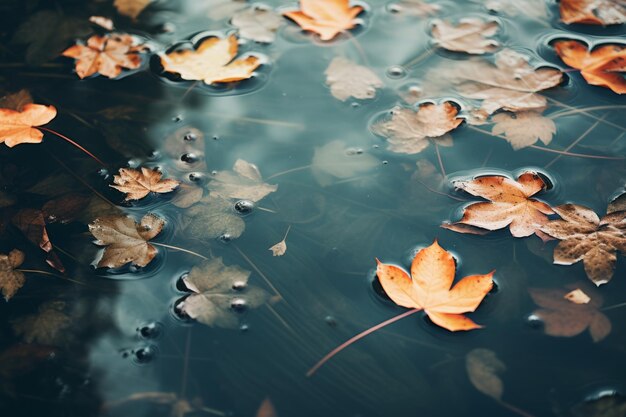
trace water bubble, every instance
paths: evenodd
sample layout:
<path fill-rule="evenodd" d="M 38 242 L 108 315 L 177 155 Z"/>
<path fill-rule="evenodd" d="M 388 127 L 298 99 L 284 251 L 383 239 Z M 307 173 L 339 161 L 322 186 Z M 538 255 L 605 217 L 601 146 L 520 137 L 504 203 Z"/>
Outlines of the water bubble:
<path fill-rule="evenodd" d="M 197 134 L 193 132 L 190 131 L 190 132 L 185 133 L 183 137 L 183 140 L 191 142 L 192 141 L 196 141 L 198 138 Z"/>
<path fill-rule="evenodd" d="M 139 159 L 133 158 L 135 159 L 130 159 L 127 163 L 127 165 L 131 168 L 137 168 L 141 165 L 141 161 Z"/>
<path fill-rule="evenodd" d="M 212 139 L 216 141 L 220 139 L 218 135 L 214 135 L 213 134 Z"/>
<path fill-rule="evenodd" d="M 148 159 L 153 160 L 159 159 L 161 157 L 161 153 L 157 150 L 152 150 L 148 156 Z"/>
<path fill-rule="evenodd" d="M 159 29 L 161 33 L 172 33 L 176 31 L 176 25 L 171 22 L 166 22 L 162 24 Z"/>
<path fill-rule="evenodd" d="M 530 327 L 535 329 L 539 329 L 543 326 L 543 322 L 541 318 L 535 314 L 531 314 L 526 318 L 526 322 Z"/>
<path fill-rule="evenodd" d="M 157 354 L 158 350 L 155 345 L 150 345 L 138 349 L 132 352 L 133 354 L 133 362 L 140 364 L 145 364 L 150 362 L 154 360 Z"/>
<path fill-rule="evenodd" d="M 198 156 L 192 153 L 185 153 L 187 154 L 183 154 L 180 159 L 184 162 L 189 164 L 194 163 L 198 161 Z"/>
<path fill-rule="evenodd" d="M 106 179 L 109 175 L 109 171 L 107 169 L 103 168 L 101 170 L 100 168 L 97 172 L 98 175 Z"/>
<path fill-rule="evenodd" d="M 347 148 L 345 152 L 348 156 L 356 155 L 360 155 L 364 153 L 363 149 L 359 148 Z"/>
<path fill-rule="evenodd" d="M 403 11 L 403 7 L 400 5 L 396 3 L 391 3 L 387 5 L 386 10 L 390 13 L 395 14 L 400 13 Z"/>
<path fill-rule="evenodd" d="M 177 115 L 172 118 L 172 121 L 176 123 L 183 121 L 181 120 L 183 120 L 183 116 L 181 115 Z"/>
<path fill-rule="evenodd" d="M 374 146 L 373 144 L 373 149 L 379 149 L 380 147 L 380 145 L 375 144 Z"/>
<path fill-rule="evenodd" d="M 232 235 L 228 233 L 225 233 L 220 236 L 219 237 L 218 239 L 223 242 L 229 242 L 233 239 Z"/>
<path fill-rule="evenodd" d="M 213 176 L 216 176 L 218 172 L 219 171 L 214 170 L 209 173 Z"/>
<path fill-rule="evenodd" d="M 244 298 L 236 298 L 231 301 L 231 307 L 232 309 L 237 311 L 241 311 L 245 310 L 247 304 Z"/>
<path fill-rule="evenodd" d="M 242 215 L 246 215 L 251 213 L 254 210 L 255 206 L 253 202 L 249 200 L 240 200 L 235 203 L 234 208 L 236 212 Z"/>
<path fill-rule="evenodd" d="M 404 77 L 408 74 L 407 73 L 406 69 L 403 67 L 398 65 L 394 65 L 394 66 L 389 67 L 386 72 L 386 75 L 390 78 L 395 79 L 399 79 Z"/>
<path fill-rule="evenodd" d="M 249 325 L 245 324 L 242 324 L 239 328 L 241 332 L 242 332 L 246 333 L 245 332 L 249 331 Z"/>
<path fill-rule="evenodd" d="M 356 102 L 352 102 L 351 105 L 352 108 L 356 108 L 355 109 L 360 107 L 360 103 Z"/>
<path fill-rule="evenodd" d="M 190 290 L 188 288 L 185 284 L 185 279 L 189 276 L 189 272 L 185 272 L 178 278 L 175 285 L 176 289 L 182 292 L 186 292 Z"/>
<path fill-rule="evenodd" d="M 201 181 L 204 177 L 205 176 L 201 173 L 193 172 L 195 173 L 190 173 L 188 177 L 190 181 L 197 182 Z"/>
<path fill-rule="evenodd" d="M 149 322 L 138 328 L 137 329 L 139 336 L 145 339 L 156 339 L 161 335 L 163 328 L 162 324 L 158 322 Z"/>
<path fill-rule="evenodd" d="M 383 166 L 384 165 L 388 165 L 389 162 L 387 160 L 383 160 L 385 161 L 382 161 Z"/>
<path fill-rule="evenodd" d="M 336 320 L 333 316 L 329 315 L 324 318 L 327 325 L 333 328 L 337 326 L 337 324 Z"/>

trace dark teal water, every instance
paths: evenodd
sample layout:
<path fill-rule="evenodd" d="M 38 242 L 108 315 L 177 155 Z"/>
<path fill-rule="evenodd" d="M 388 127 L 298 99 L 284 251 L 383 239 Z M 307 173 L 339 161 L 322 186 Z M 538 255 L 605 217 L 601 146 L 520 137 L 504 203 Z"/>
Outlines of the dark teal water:
<path fill-rule="evenodd" d="M 506 230 L 483 236 L 462 235 L 440 228 L 441 222 L 457 219 L 470 197 L 452 190 L 449 179 L 496 173 L 513 176 L 527 169 L 536 169 L 552 181 L 552 188 L 538 197 L 552 206 L 574 201 L 603 214 L 609 202 L 626 184 L 625 160 L 563 156 L 533 147 L 515 151 L 506 141 L 464 125 L 453 131 L 453 147 L 439 147 L 441 164 L 433 145 L 415 156 L 388 152 L 384 138 L 372 134 L 371 126 L 396 105 L 405 105 L 399 94 L 416 85 L 428 93 L 433 74 L 469 59 L 464 55 L 442 51 L 432 44 L 429 28 L 433 17 L 455 20 L 468 16 L 493 18 L 501 25 L 500 45 L 529 56 L 532 65 L 566 68 L 549 45 L 551 40 L 566 37 L 600 43 L 623 41 L 624 25 L 604 28 L 561 24 L 556 3 L 547 1 L 544 18 L 490 12 L 480 1 L 442 2 L 439 13 L 421 18 L 382 1 L 368 1 L 362 26 L 326 44 L 286 20 L 273 44 L 244 43 L 240 50 L 262 56 L 265 62 L 253 79 L 222 89 L 169 80 L 159 73 L 158 60 L 146 58 L 142 68 L 114 80 L 98 77 L 78 80 L 69 59 L 56 57 L 61 50 L 89 34 L 89 15 L 113 16 L 117 29 L 148 39 L 155 53 L 187 40 L 231 33 L 230 16 L 246 2 L 155 1 L 135 22 L 117 15 L 109 1 L 2 2 L 0 85 L 5 94 L 27 88 L 37 103 L 55 105 L 60 114 L 48 127 L 75 139 L 106 162 L 105 169 L 48 133 L 43 144 L 0 148 L 0 190 L 17 202 L 0 209 L 0 254 L 18 248 L 27 253 L 22 268 L 57 273 L 44 263 L 44 256 L 9 221 L 17 209 L 34 208 L 71 191 L 92 201 L 72 223 L 48 225 L 50 237 L 67 269 L 65 279 L 29 272 L 25 286 L 8 302 L 0 304 L 0 410 L 2 416 L 254 416 L 263 399 L 270 398 L 280 416 L 517 416 L 623 416 L 626 358 L 625 307 L 605 311 L 614 328 L 607 338 L 594 344 L 587 331 L 573 338 L 550 337 L 529 317 L 536 307 L 526 291 L 531 287 L 561 288 L 568 284 L 587 281 L 582 265 L 552 265 L 553 242 L 544 244 L 536 237 L 514 239 Z M 268 305 L 238 312 L 239 329 L 209 327 L 179 316 L 175 307 L 189 294 L 179 280 L 203 259 L 161 246 L 155 260 L 145 268 L 96 269 L 91 265 L 99 251 L 86 227 L 95 218 L 120 211 L 138 219 L 150 211 L 165 219 L 166 227 L 153 241 L 186 249 L 251 271 L 250 282 L 275 297 Z M 405 311 L 388 300 L 375 280 L 375 258 L 407 267 L 415 251 L 436 240 L 458 258 L 457 277 L 496 270 L 496 287 L 471 317 L 486 328 L 466 333 L 449 333 L 418 314 L 380 330 L 344 350 L 309 378 L 304 374 L 329 351 L 357 333 Z M 229 206 L 221 214 L 242 219 L 246 229 L 236 240 L 208 232 L 206 218 L 190 219 L 189 211 L 173 204 L 176 195 L 151 196 L 130 205 L 109 184 L 119 167 L 159 167 L 169 177 L 210 190 L 213 171 L 230 170 L 238 158 L 256 164 L 266 182 L 279 186 L 244 217 Z M 561 151 L 589 131 L 570 152 L 616 158 L 625 156 L 624 99 L 607 89 L 588 86 L 577 72 L 569 72 L 563 84 L 544 93 L 558 130 L 548 148 Z M 372 69 L 384 83 L 374 99 L 338 101 L 331 95 L 323 73 L 334 56 L 344 56 Z M 465 367 L 465 354 L 476 348 L 492 349 L 505 364 L 503 404 L 479 392 L 470 384 Z M 56 335 L 29 342 L 15 332 L 14 321 L 35 314 L 49 301 L 60 301 L 69 321 Z M 613 280 L 599 289 L 606 307 L 626 302 L 626 265 L 619 255 Z M 470 103 L 451 88 L 418 98 Z M 26 27 L 42 34 L 25 46 L 15 41 L 15 32 Z M 615 414 L 601 414 L 587 402 L 601 394 Z M 274 258 L 268 248 L 281 240 L 289 227 L 286 255 Z M 268 7 L 289 8 L 297 4 L 271 1 Z M 401 67 L 418 56 L 424 58 L 411 68 Z M 192 130 L 197 136 L 191 145 L 183 137 Z M 177 414 L 172 405 L 194 410 Z M 106 205 L 94 192 L 116 205 Z M 204 213 L 220 213 L 211 206 Z"/>

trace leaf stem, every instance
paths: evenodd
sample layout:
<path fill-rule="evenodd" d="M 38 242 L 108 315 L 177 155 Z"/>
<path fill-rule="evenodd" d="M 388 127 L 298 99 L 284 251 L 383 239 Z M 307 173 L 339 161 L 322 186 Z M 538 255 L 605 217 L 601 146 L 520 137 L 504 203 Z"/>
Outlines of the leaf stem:
<path fill-rule="evenodd" d="M 593 131 L 600 123 L 600 121 L 604 119 L 607 115 L 603 115 L 600 120 L 598 120 L 584 132 L 563 151 L 569 151 L 579 143 Z M 563 155 L 558 155 L 543 167 L 547 169 L 560 159 Z"/>
<path fill-rule="evenodd" d="M 435 142 L 434 144 L 440 170 L 443 178 L 445 179 L 447 176 L 446 172 L 441 155 L 440 153 L 438 144 Z"/>
<path fill-rule="evenodd" d="M 289 174 L 289 173 L 301 171 L 311 168 L 313 166 L 310 164 L 308 165 L 302 166 L 283 171 L 274 174 L 264 179 L 267 180 L 265 181 L 284 175 Z"/>
<path fill-rule="evenodd" d="M 57 157 L 53 154 L 51 154 L 52 158 L 68 172 L 72 176 L 97 196 L 112 207 L 118 207 L 104 196 L 96 190 L 66 165 Z"/>
<path fill-rule="evenodd" d="M 71 144 L 85 153 L 100 164 L 100 165 L 105 166 L 107 165 L 90 152 L 76 142 L 66 136 L 65 136 L 60 133 L 48 128 L 39 126 L 41 127 L 37 128 L 53 134 L 57 136 Z"/>
<path fill-rule="evenodd" d="M 323 365 L 336 355 L 346 348 L 368 335 L 388 325 L 421 311 L 421 309 L 412 309 L 378 324 L 356 335 L 332 350 L 326 355 L 307 372 L 305 376 L 310 377 L 316 373 Z"/>
<path fill-rule="evenodd" d="M 435 50 L 433 49 L 428 49 L 426 51 L 414 58 L 402 65 L 404 68 L 409 69 L 414 66 L 416 65 L 423 60 L 427 58 L 433 54 Z"/>
<path fill-rule="evenodd" d="M 151 241 L 150 244 L 167 248 L 187 253 L 203 259 L 204 260 L 209 260 L 208 258 L 200 254 L 190 250 L 179 247 L 161 243 Z"/>
<path fill-rule="evenodd" d="M 626 127 L 624 127 L 612 122 L 604 120 L 603 121 L 604 117 L 600 117 L 590 113 L 588 109 L 578 109 L 574 107 L 568 105 L 555 99 L 546 96 L 547 100 L 555 104 L 568 109 L 577 111 L 578 112 L 596 120 L 597 120 L 621 130 L 626 130 Z"/>
<path fill-rule="evenodd" d="M 81 285 L 86 285 L 85 283 L 57 274 L 41 270 L 27 269 L 16 269 L 16 271 L 17 271 L 25 273 L 32 273 L 50 276 L 56 277 L 65 280 Z"/>

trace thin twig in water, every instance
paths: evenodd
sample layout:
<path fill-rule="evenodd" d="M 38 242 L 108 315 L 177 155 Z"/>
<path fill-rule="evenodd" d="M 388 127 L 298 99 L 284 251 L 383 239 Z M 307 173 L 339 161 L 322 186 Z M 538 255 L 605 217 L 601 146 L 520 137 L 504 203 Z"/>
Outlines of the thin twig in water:
<path fill-rule="evenodd" d="M 414 66 L 416 65 L 423 60 L 427 58 L 434 53 L 434 49 L 431 49 L 427 50 L 421 54 L 402 65 L 404 68 L 409 69 Z"/>
<path fill-rule="evenodd" d="M 175 246 L 165 244 L 151 241 L 150 244 L 167 248 L 187 253 L 203 259 L 204 260 L 208 260 L 208 258 L 202 255 L 190 250 Z"/>
<path fill-rule="evenodd" d="M 310 164 L 308 165 L 302 166 L 283 171 L 273 174 L 265 179 L 265 181 L 267 181 L 277 177 L 291 173 L 305 170 L 310 168 L 313 166 Z"/>
<path fill-rule="evenodd" d="M 600 124 L 601 120 L 597 120 L 595 123 L 584 132 L 566 148 L 565 149 L 564 151 L 569 151 L 579 143 Z M 543 167 L 547 169 L 551 166 L 562 157 L 562 155 L 558 155 Z M 607 115 L 603 115 L 601 119 L 605 119 L 603 118 Z"/>
<path fill-rule="evenodd" d="M 39 126 L 38 129 L 51 133 L 57 136 L 71 144 L 85 153 L 100 164 L 100 165 L 105 166 L 107 165 L 86 149 L 76 142 L 64 135 L 51 129 L 44 127 Z"/>
<path fill-rule="evenodd" d="M 446 172 L 442 159 L 439 149 L 439 147 L 437 143 L 435 142 L 434 144 L 439 166 L 443 178 L 445 179 L 447 175 Z"/>
<path fill-rule="evenodd" d="M 424 187 L 431 192 L 459 201 L 464 202 L 468 200 L 466 200 L 458 197 L 442 192 L 433 189 L 421 181 L 416 181 Z"/>
<path fill-rule="evenodd" d="M 237 251 L 244 259 L 262 278 L 266 283 L 274 292 L 278 296 L 287 303 L 283 296 L 278 290 L 271 282 L 268 277 L 264 274 L 260 270 L 250 259 L 237 245 L 233 244 L 233 246 Z"/>
<path fill-rule="evenodd" d="M 190 92 L 196 87 L 199 82 L 200 81 L 194 81 L 185 92 L 182 96 L 179 102 L 182 103 Z"/>
<path fill-rule="evenodd" d="M 57 157 L 53 154 L 51 154 L 52 158 L 67 171 L 78 181 L 86 187 L 97 196 L 112 207 L 118 207 L 105 197 L 94 188 L 85 181 L 66 165 Z"/>
<path fill-rule="evenodd" d="M 606 124 L 621 130 L 626 130 L 626 127 L 617 124 L 606 120 L 603 120 L 605 116 L 601 117 L 589 112 L 587 109 L 578 109 L 554 99 L 549 97 L 546 97 L 549 101 L 555 104 L 560 106 L 577 112 L 578 113 L 583 114 L 589 117 L 599 121 L 602 123 Z M 616 107 L 611 107 L 614 108 Z"/>
<path fill-rule="evenodd" d="M 15 270 L 20 272 L 27 273 L 32 273 L 51 276 L 55 277 L 75 283 L 81 285 L 88 285 L 84 283 L 61 275 L 49 272 L 40 270 L 26 269 L 17 269 Z"/>

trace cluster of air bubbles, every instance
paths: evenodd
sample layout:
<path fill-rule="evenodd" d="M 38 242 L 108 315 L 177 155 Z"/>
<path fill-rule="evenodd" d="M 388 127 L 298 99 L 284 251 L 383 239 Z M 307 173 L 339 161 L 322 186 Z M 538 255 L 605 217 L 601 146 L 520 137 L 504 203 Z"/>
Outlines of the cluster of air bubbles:
<path fill-rule="evenodd" d="M 243 215 L 248 215 L 254 210 L 255 206 L 253 202 L 249 200 L 238 200 L 234 205 L 234 209 L 238 214 Z"/>

